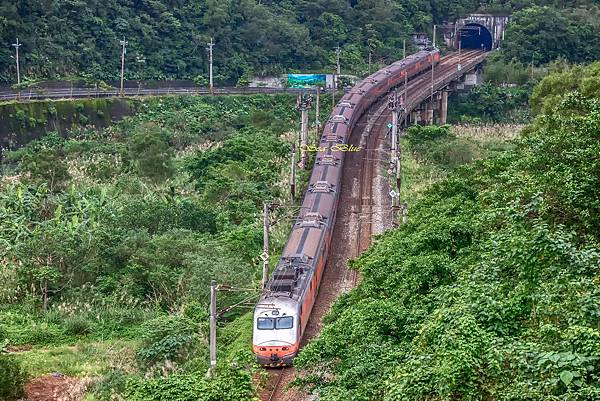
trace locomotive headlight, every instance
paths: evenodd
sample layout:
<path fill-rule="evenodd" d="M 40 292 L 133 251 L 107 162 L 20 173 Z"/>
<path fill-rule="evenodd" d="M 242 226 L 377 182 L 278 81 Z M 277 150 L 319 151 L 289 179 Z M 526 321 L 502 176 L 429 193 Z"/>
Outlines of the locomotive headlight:
<path fill-rule="evenodd" d="M 276 316 L 279 315 L 279 311 L 277 310 L 273 310 L 272 313 L 272 315 Z"/>

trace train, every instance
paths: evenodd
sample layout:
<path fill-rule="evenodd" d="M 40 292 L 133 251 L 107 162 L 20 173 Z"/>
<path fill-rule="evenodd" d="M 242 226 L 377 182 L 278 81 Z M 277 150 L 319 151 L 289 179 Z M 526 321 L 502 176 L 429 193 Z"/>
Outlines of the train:
<path fill-rule="evenodd" d="M 351 130 L 362 115 L 376 102 L 392 89 L 404 82 L 405 76 L 409 78 L 424 72 L 440 61 L 440 55 L 437 49 L 431 48 L 416 53 L 392 64 L 372 74 L 358 83 L 337 103 L 324 127 L 314 165 L 300 210 L 278 262 L 263 290 L 254 310 L 253 337 L 253 351 L 259 364 L 268 367 L 292 365 L 293 359 L 297 355 L 302 337 L 306 329 L 324 272 L 328 253 L 330 249 L 340 193 L 345 150 L 349 141 Z"/>

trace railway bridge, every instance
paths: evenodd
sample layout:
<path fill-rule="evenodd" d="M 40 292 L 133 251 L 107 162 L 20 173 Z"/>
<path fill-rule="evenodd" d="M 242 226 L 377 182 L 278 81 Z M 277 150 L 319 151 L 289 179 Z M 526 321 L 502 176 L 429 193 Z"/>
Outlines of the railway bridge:
<path fill-rule="evenodd" d="M 450 91 L 462 89 L 476 84 L 478 75 L 481 71 L 481 65 L 488 53 L 479 49 L 461 49 L 461 51 L 455 52 L 441 58 L 440 63 L 428 72 L 408 81 L 406 88 L 400 87 L 395 89 L 402 93 L 402 99 L 406 99 L 401 110 L 399 121 L 403 126 L 411 124 L 446 124 L 448 105 L 448 95 Z"/>

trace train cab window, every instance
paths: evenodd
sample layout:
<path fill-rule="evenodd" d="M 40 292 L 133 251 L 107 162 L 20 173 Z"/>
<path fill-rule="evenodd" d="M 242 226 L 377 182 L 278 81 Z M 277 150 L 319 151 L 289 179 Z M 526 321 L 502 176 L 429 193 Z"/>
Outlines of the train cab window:
<path fill-rule="evenodd" d="M 275 318 L 265 318 L 259 317 L 257 320 L 257 328 L 260 330 L 271 330 L 275 328 Z"/>
<path fill-rule="evenodd" d="M 293 328 L 293 317 L 291 316 L 287 316 L 285 317 L 281 317 L 276 320 L 276 329 L 289 329 Z"/>

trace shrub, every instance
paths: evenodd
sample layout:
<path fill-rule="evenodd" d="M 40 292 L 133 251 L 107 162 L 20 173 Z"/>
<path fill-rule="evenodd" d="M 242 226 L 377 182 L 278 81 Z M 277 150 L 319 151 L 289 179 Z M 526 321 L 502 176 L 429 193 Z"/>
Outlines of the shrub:
<path fill-rule="evenodd" d="M 169 137 L 168 133 L 160 127 L 151 123 L 144 123 L 137 128 L 135 133 L 129 139 L 127 144 L 130 158 L 133 160 L 138 173 L 142 176 L 147 177 L 157 182 L 171 177 L 175 170 L 173 164 L 173 150 L 169 145 L 168 141 Z"/>
<path fill-rule="evenodd" d="M 64 327 L 67 334 L 76 335 L 82 335 L 89 334 L 92 330 L 90 322 L 83 316 L 78 315 L 67 317 L 64 321 Z"/>
<path fill-rule="evenodd" d="M 186 360 L 188 356 L 193 349 L 195 344 L 196 336 L 193 323 L 185 317 L 181 316 L 161 316 L 145 323 L 142 328 L 142 343 L 137 353 L 138 360 L 143 367 L 148 369 L 165 362 L 170 361 L 180 363 Z"/>
<path fill-rule="evenodd" d="M 2 354 L 0 354 L 0 399 L 5 401 L 16 400 L 24 396 L 24 385 L 27 379 L 27 376 L 20 363 L 13 356 Z"/>
<path fill-rule="evenodd" d="M 174 401 L 235 401 L 254 400 L 251 378 L 249 373 L 237 369 L 223 368 L 218 371 L 215 379 L 209 381 L 199 374 L 187 375 L 176 374 L 166 378 L 146 379 L 133 379 L 127 382 L 125 397 L 128 401 L 161 401 L 165 400 Z"/>
<path fill-rule="evenodd" d="M 122 369 L 114 369 L 106 373 L 102 378 L 93 385 L 91 392 L 93 395 L 93 400 L 98 401 L 112 401 L 119 399 L 117 395 L 123 393 L 127 380 L 127 375 Z"/>
<path fill-rule="evenodd" d="M 470 162 L 479 157 L 480 152 L 476 144 L 466 139 L 459 138 L 450 130 L 450 126 L 446 125 L 444 126 L 414 126 L 409 128 L 407 134 L 407 138 L 410 149 L 418 160 L 426 163 L 433 164 L 445 169 L 450 169 Z"/>

